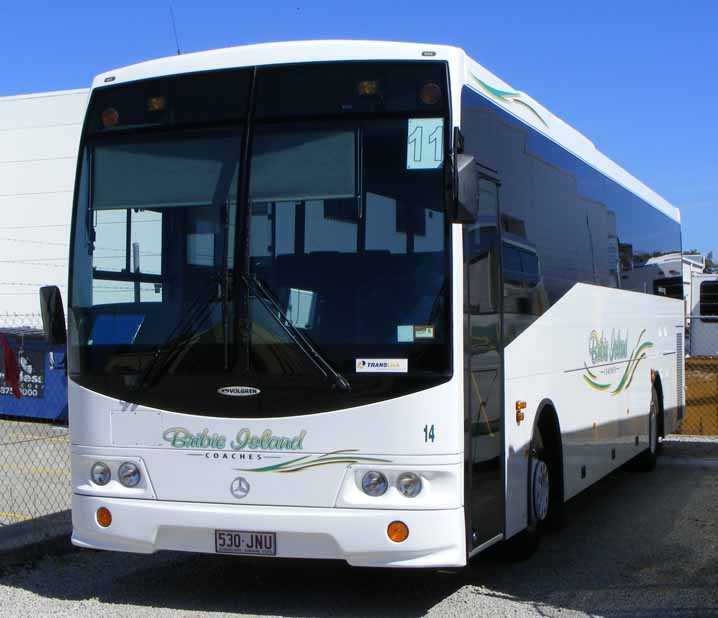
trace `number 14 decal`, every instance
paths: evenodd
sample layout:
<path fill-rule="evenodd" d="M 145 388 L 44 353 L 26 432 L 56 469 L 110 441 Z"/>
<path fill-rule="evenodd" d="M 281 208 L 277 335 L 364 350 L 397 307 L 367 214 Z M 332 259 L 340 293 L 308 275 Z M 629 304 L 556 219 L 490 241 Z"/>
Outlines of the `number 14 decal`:
<path fill-rule="evenodd" d="M 435 427 L 433 424 L 430 426 L 425 424 L 424 431 L 424 437 L 426 443 L 435 441 Z"/>

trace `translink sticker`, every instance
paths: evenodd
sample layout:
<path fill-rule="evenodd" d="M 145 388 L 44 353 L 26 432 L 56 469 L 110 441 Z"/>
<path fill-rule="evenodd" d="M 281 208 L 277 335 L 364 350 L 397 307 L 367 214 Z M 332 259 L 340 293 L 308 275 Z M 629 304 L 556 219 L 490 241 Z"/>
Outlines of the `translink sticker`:
<path fill-rule="evenodd" d="M 356 359 L 356 372 L 359 373 L 363 372 L 384 373 L 406 373 L 408 370 L 408 363 L 407 359 Z"/>

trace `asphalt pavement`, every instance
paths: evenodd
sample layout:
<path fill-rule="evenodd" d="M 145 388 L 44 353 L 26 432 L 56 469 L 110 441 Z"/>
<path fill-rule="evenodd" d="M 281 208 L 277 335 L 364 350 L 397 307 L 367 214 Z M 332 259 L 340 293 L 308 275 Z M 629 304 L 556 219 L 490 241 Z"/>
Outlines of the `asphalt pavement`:
<path fill-rule="evenodd" d="M 167 553 L 146 556 L 78 550 L 11 569 L 0 576 L 0 616 L 126 616 L 131 618 L 177 616 L 298 616 L 494 617 L 553 616 L 661 617 L 718 616 L 718 440 L 677 438 L 666 442 L 660 466 L 652 473 L 616 472 L 569 503 L 567 528 L 547 535 L 538 552 L 526 562 L 506 563 L 498 553 L 480 557 L 470 568 L 458 573 L 352 569 L 341 563 L 247 559 L 222 556 Z"/>

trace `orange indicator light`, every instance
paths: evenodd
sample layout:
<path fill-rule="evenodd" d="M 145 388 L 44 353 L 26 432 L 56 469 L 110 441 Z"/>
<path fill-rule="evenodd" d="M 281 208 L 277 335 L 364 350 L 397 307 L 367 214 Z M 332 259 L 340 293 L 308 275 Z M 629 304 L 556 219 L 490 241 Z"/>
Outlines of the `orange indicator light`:
<path fill-rule="evenodd" d="M 110 526 L 112 522 L 112 517 L 110 512 L 106 507 L 102 507 L 97 510 L 96 517 L 98 525 L 102 527 L 106 528 Z"/>
<path fill-rule="evenodd" d="M 516 421 L 518 425 L 525 420 L 525 415 L 523 411 L 527 406 L 526 401 L 516 401 L 515 407 L 516 411 Z"/>
<path fill-rule="evenodd" d="M 393 542 L 400 543 L 404 541 L 408 538 L 409 534 L 409 530 L 407 525 L 400 521 L 394 521 L 389 524 L 387 531 L 387 535 Z"/>

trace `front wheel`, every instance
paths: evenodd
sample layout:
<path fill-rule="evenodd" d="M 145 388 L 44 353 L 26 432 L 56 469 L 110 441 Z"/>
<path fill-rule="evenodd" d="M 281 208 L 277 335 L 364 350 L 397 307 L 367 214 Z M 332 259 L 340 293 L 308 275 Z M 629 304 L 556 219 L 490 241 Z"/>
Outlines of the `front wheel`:
<path fill-rule="evenodd" d="M 529 467 L 527 483 L 528 513 L 528 523 L 527 528 L 506 542 L 504 548 L 504 556 L 510 560 L 525 560 L 535 553 L 539 545 L 543 528 L 549 515 L 552 498 L 551 473 L 549 466 L 549 461 L 540 432 L 537 432 L 532 440 L 529 452 Z"/>

